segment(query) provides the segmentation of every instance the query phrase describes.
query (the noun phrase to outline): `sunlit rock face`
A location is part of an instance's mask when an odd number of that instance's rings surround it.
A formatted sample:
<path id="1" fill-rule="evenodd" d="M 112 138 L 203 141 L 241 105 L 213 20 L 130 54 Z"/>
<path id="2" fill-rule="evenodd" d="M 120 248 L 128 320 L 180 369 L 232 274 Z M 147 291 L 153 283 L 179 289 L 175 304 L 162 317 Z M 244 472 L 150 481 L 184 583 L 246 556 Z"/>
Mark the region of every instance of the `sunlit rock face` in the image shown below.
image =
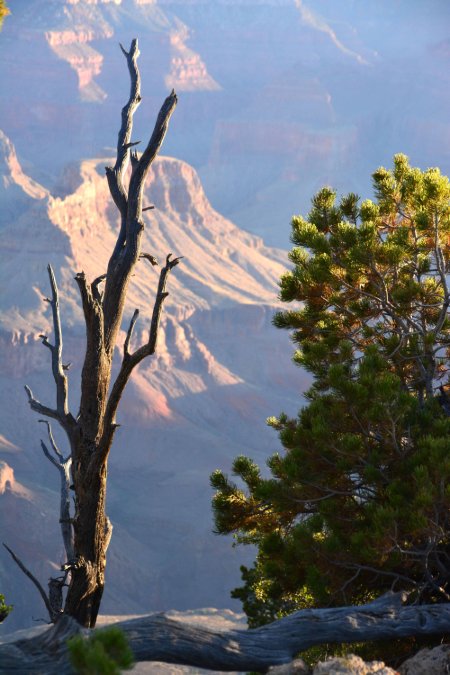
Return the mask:
<path id="1" fill-rule="evenodd" d="M 151 7 L 159 4 L 154 0 L 137 0 L 133 3 L 116 0 L 67 0 L 62 11 L 56 17 L 49 11 L 48 20 L 51 26 L 54 20 L 57 27 L 45 32 L 45 37 L 54 54 L 60 59 L 65 60 L 78 76 L 78 87 L 81 99 L 86 101 L 99 102 L 106 98 L 106 94 L 95 79 L 102 72 L 103 62 L 103 55 L 89 43 L 112 39 L 116 35 L 115 25 L 118 21 L 126 20 L 130 4 L 134 4 L 137 20 L 140 12 L 150 30 L 158 33 L 166 43 L 169 60 L 166 66 L 167 72 L 165 79 L 167 87 L 175 88 L 179 91 L 191 91 L 216 90 L 220 87 L 209 74 L 206 66 L 199 55 L 187 46 L 186 42 L 189 38 L 189 28 L 177 19 L 170 20 L 158 9 L 154 9 L 153 16 Z M 122 5 L 124 13 L 121 17 Z"/>
<path id="2" fill-rule="evenodd" d="M 88 101 L 100 101 L 106 97 L 105 93 L 94 81 L 95 76 L 99 75 L 101 71 L 103 60 L 103 56 L 86 44 L 78 44 L 74 42 L 67 43 L 61 43 L 52 45 L 54 53 L 61 59 L 67 61 L 77 74 L 79 91 L 82 99 Z"/>
<path id="3" fill-rule="evenodd" d="M 48 186 L 57 179 L 66 163 L 101 154 L 115 143 L 120 112 L 128 92 L 127 70 L 118 42 L 128 49 L 132 38 L 140 39 L 144 96 L 139 119 L 151 121 L 171 87 L 180 93 L 180 101 L 165 151 L 194 164 L 215 207 L 242 227 L 263 236 L 267 242 L 288 245 L 290 216 L 309 209 L 311 195 L 326 183 L 342 192 L 351 191 L 371 197 L 371 173 L 377 166 L 389 164 L 394 153 L 402 150 L 423 167 L 439 165 L 445 173 L 450 172 L 450 155 L 448 151 L 449 61 L 447 26 L 450 19 L 450 6 L 440 0 L 430 0 L 426 6 L 404 0 L 388 5 L 370 0 L 363 7 L 351 0 L 334 3 L 323 0 L 92 0 L 49 2 L 23 0 L 3 26 L 0 53 L 4 99 L 0 115 L 0 126 L 16 141 L 19 154 L 34 163 L 34 175 Z M 137 128 L 138 138 L 146 138 L 151 130 L 145 122 Z"/>
<path id="4" fill-rule="evenodd" d="M 4 494 L 6 489 L 10 489 L 15 485 L 14 472 L 13 470 L 6 462 L 2 461 L 0 463 L 0 495 Z"/>
<path id="5" fill-rule="evenodd" d="M 108 510 L 115 529 L 109 555 L 107 588 L 102 611 L 116 613 L 230 604 L 229 590 L 239 582 L 239 564 L 249 559 L 252 553 L 233 550 L 229 541 L 213 536 L 210 503 L 209 474 L 217 467 L 228 469 L 234 456 L 245 451 L 263 463 L 278 443 L 264 423 L 267 417 L 283 409 L 295 412 L 303 382 L 290 363 L 290 348 L 285 336 L 272 329 L 271 320 L 277 301 L 277 282 L 287 265 L 286 252 L 265 246 L 261 238 L 240 229 L 213 209 L 206 196 L 197 172 L 184 161 L 160 156 L 150 168 L 144 203 L 156 207 L 146 212 L 142 251 L 154 254 L 162 263 L 168 253 L 185 256 L 170 278 L 156 357 L 142 364 L 134 374 L 120 406 L 120 426 L 110 460 Z M 8 220 L 0 210 L 0 250 L 5 261 L 0 270 L 0 383 L 6 393 L 1 409 L 0 466 L 0 510 L 9 516 L 2 521 L 2 537 L 26 561 L 44 583 L 64 556 L 58 531 L 59 476 L 41 452 L 39 442 L 46 430 L 29 410 L 23 388 L 26 383 L 40 400 L 52 404 L 54 393 L 48 351 L 41 345 L 40 335 L 52 336 L 51 318 L 45 298 L 49 293 L 46 265 L 52 263 L 60 290 L 65 362 L 72 363 L 69 373 L 70 409 L 76 415 L 85 337 L 74 276 L 81 268 L 91 280 L 104 272 L 118 231 L 118 217 L 109 195 L 103 168 L 114 160 L 110 157 L 88 160 L 68 168 L 53 195 L 29 178 L 21 166 L 11 142 L 3 135 L 0 163 L 4 195 L 11 191 L 21 208 L 16 220 Z M 141 310 L 132 344 L 135 348 L 147 338 L 158 273 L 146 260 L 141 260 L 132 279 L 116 356 L 118 365 L 128 322 L 135 308 Z M 25 598 L 21 573 L 3 556 L 0 565 L 15 611 L 8 620 L 9 627 L 23 625 L 44 612 L 30 588 Z M 63 452 L 68 452 L 63 437 L 54 429 Z M 21 489 L 9 489 L 20 481 Z"/>
<path id="6" fill-rule="evenodd" d="M 67 62 L 70 67 L 76 72 L 78 79 L 78 87 L 81 99 L 86 101 L 99 102 L 106 98 L 106 94 L 95 81 L 95 77 L 101 73 L 103 61 L 103 56 L 89 44 L 96 40 L 111 39 L 114 34 L 113 27 L 98 13 L 94 11 L 88 6 L 106 3 L 87 1 L 80 3 L 69 0 L 63 10 L 55 28 L 44 32 L 48 44 L 57 58 Z M 114 0 L 117 6 L 121 1 Z"/>
<path id="7" fill-rule="evenodd" d="M 14 213 L 36 201 L 44 199 L 48 195 L 48 191 L 24 173 L 18 159 L 14 146 L 4 133 L 0 130 L 0 192 L 2 199 L 2 218 L 6 221 Z M 8 210 L 8 214 L 5 214 L 5 206 Z"/>
<path id="8" fill-rule="evenodd" d="M 169 36 L 170 50 L 170 70 L 165 79 L 168 88 L 174 88 L 178 91 L 213 91 L 221 88 L 210 75 L 207 70 L 205 63 L 201 60 L 200 56 L 187 46 L 186 42 L 189 37 L 189 32 L 186 26 L 181 25 L 177 31 L 173 31 Z"/>

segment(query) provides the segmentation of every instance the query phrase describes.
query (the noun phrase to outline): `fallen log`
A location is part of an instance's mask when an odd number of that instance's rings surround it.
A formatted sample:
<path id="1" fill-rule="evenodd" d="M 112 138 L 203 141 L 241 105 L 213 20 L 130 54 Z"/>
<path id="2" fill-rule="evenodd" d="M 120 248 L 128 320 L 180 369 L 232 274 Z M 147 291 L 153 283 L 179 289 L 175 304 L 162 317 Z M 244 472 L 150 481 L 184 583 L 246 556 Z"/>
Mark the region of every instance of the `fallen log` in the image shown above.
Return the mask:
<path id="1" fill-rule="evenodd" d="M 370 603 L 359 606 L 302 610 L 265 626 L 249 630 L 214 631 L 168 618 L 163 614 L 156 614 L 116 623 L 126 635 L 137 662 L 156 661 L 226 671 L 244 671 L 253 670 L 264 672 L 271 666 L 290 662 L 300 652 L 312 646 L 327 643 L 347 643 L 425 635 L 450 633 L 450 603 L 429 605 L 404 605 L 405 593 L 389 593 Z M 0 645 L 0 673 L 39 673 L 47 675 L 68 675 L 74 673 L 68 661 L 66 641 L 72 636 L 81 632 L 88 635 L 89 631 L 78 625 L 71 617 L 63 615 L 56 625 L 37 637 Z"/>

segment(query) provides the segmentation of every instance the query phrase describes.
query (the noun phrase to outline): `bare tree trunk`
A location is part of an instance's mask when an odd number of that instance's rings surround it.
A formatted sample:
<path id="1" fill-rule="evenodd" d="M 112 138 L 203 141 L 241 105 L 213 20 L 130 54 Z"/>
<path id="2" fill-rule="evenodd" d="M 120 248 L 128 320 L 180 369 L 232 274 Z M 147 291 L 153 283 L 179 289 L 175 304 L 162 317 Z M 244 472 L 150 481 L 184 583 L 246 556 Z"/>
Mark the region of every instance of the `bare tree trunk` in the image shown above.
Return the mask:
<path id="1" fill-rule="evenodd" d="M 75 560 L 71 568 L 71 581 L 67 595 L 64 612 L 75 618 L 81 625 L 89 627 L 95 626 L 103 592 L 107 545 L 107 523 L 105 510 L 107 465 L 105 461 L 102 465 L 77 476 L 79 486 L 75 488 L 77 497 L 76 516 L 74 523 L 74 540 Z"/>
<path id="2" fill-rule="evenodd" d="M 124 630 L 136 662 L 157 661 L 225 671 L 254 671 L 265 672 L 270 666 L 290 663 L 298 653 L 316 645 L 331 643 L 348 643 L 426 635 L 442 635 L 450 633 L 450 607 L 449 603 L 423 606 L 402 606 L 402 594 L 388 594 L 364 606 L 302 610 L 258 629 L 215 632 L 202 627 L 171 619 L 162 614 L 143 617 L 114 624 Z M 45 634 L 34 638 L 0 646 L 0 673 L 41 673 L 47 675 L 63 675 L 74 673 L 68 661 L 66 640 L 81 631 L 79 624 L 66 616 Z"/>
<path id="3" fill-rule="evenodd" d="M 62 334 L 56 281 L 50 266 L 49 270 L 52 298 L 48 300 L 52 308 L 54 345 L 42 334 L 42 342 L 51 351 L 53 376 L 56 388 L 56 409 L 41 404 L 26 386 L 30 408 L 42 415 L 57 420 L 68 436 L 70 448 L 71 475 L 75 498 L 75 513 L 73 519 L 69 518 L 63 533 L 65 542 L 70 540 L 70 554 L 63 568 L 71 577 L 63 612 L 87 627 L 94 627 L 97 617 L 103 592 L 107 550 L 111 536 L 112 526 L 105 512 L 108 457 L 117 425 L 115 418 L 121 395 L 134 368 L 145 358 L 155 353 L 162 306 L 167 295 L 166 284 L 169 273 L 180 259 L 167 256 L 165 265 L 161 270 L 154 306 L 148 341 L 134 352 L 130 352 L 130 340 L 139 313 L 136 309 L 130 324 L 124 346 L 122 363 L 116 380 L 111 384 L 112 362 L 118 334 L 122 321 L 128 284 L 136 264 L 141 256 L 140 244 L 144 228 L 142 199 L 145 179 L 151 164 L 157 154 L 165 136 L 170 118 L 178 100 L 173 91 L 166 99 L 158 115 L 153 133 L 142 155 L 130 154 L 130 148 L 136 144 L 131 141 L 133 115 L 141 100 L 139 71 L 137 65 L 139 53 L 137 40 L 133 40 L 129 52 L 121 48 L 126 58 L 131 80 L 130 98 L 122 111 L 122 122 L 118 136 L 116 164 L 105 168 L 111 195 L 120 213 L 121 223 L 117 241 L 106 272 L 89 283 L 83 271 L 75 276 L 80 292 L 86 328 L 86 350 L 81 379 L 81 393 L 79 413 L 76 418 L 69 412 L 68 397 L 67 367 L 62 364 Z M 128 189 L 124 184 L 129 160 L 132 168 Z M 156 265 L 156 259 L 148 253 L 142 254 Z M 104 294 L 99 289 L 101 282 L 105 282 Z"/>

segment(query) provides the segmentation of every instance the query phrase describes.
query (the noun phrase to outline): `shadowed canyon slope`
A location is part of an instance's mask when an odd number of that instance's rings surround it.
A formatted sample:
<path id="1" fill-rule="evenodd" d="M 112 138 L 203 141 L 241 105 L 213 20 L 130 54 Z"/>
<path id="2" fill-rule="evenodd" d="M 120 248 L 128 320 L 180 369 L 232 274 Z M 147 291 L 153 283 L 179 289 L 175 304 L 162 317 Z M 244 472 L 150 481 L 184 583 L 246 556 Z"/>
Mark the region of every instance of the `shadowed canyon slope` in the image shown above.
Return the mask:
<path id="1" fill-rule="evenodd" d="M 286 253 L 265 246 L 261 239 L 239 229 L 211 208 L 194 169 L 180 160 L 162 156 L 153 165 L 145 197 L 156 209 L 147 211 L 143 250 L 163 259 L 167 253 L 186 256 L 171 276 L 157 357 L 142 364 L 129 383 L 119 415 L 120 426 L 111 456 L 108 511 L 115 528 L 109 554 L 108 580 L 102 611 L 117 613 L 211 605 L 230 606 L 229 591 L 238 581 L 238 565 L 251 554 L 232 550 L 230 541 L 213 536 L 208 475 L 216 467 L 228 468 L 235 455 L 245 451 L 262 461 L 277 445 L 277 438 L 264 424 L 265 417 L 285 409 L 294 413 L 303 384 L 301 373 L 292 367 L 288 337 L 270 326 L 277 293 L 277 280 L 287 266 Z M 58 195 L 51 195 L 25 175 L 8 138 L 0 136 L 0 193 L 5 209 L 0 216 L 0 245 L 4 261 L 0 275 L 1 343 L 0 377 L 5 394 L 1 411 L 0 474 L 2 537 L 44 582 L 62 558 L 58 529 L 58 475 L 39 450 L 43 429 L 27 405 L 23 385 L 28 384 L 39 399 L 51 403 L 54 398 L 48 353 L 39 340 L 39 334 L 51 333 L 50 316 L 43 298 L 49 293 L 45 265 L 51 261 L 60 286 L 64 339 L 64 362 L 72 362 L 69 377 L 71 410 L 77 412 L 78 385 L 84 345 L 84 330 L 73 276 L 82 268 L 90 279 L 104 272 L 117 228 L 117 216 L 109 196 L 103 168 L 111 159 L 89 160 L 69 168 L 59 183 Z M 8 629 L 44 615 L 37 593 L 4 552 L 0 556 L 1 579 L 16 610 L 8 620 Z M 134 338 L 136 344 L 145 338 L 157 276 L 155 269 L 145 259 L 139 263 L 130 291 L 125 323 L 136 307 L 141 311 Z"/>
<path id="2" fill-rule="evenodd" d="M 402 151 L 423 168 L 438 164 L 446 174 L 450 171 L 449 82 L 449 3 L 439 0 L 420 3 L 407 0 L 342 0 L 337 4 L 326 0 L 60 0 L 21 0 L 5 23 L 0 41 L 1 97 L 0 127 L 16 142 L 20 156 L 33 163 L 33 176 L 49 187 L 67 161 L 103 154 L 116 136 L 118 114 L 128 87 L 126 68 L 117 42 L 128 46 L 133 37 L 140 38 L 145 110 L 156 110 L 168 88 L 175 87 L 181 98 L 165 151 L 189 162 L 198 170 L 207 193 L 216 208 L 246 229 L 264 236 L 271 243 L 287 245 L 289 219 L 295 212 L 308 210 L 310 195 L 325 183 L 370 197 L 370 174 L 379 164 L 388 165 L 394 153 Z M 137 119 L 136 138 L 146 137 L 142 114 Z"/>

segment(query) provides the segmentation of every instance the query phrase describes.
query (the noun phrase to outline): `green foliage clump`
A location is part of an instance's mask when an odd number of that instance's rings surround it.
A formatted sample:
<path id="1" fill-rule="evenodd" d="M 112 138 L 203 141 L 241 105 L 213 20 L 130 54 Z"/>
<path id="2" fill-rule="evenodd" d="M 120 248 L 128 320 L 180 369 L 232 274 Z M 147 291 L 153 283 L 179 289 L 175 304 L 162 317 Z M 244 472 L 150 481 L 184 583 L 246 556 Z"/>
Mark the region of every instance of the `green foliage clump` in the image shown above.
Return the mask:
<path id="1" fill-rule="evenodd" d="M 5 17 L 9 14 L 10 14 L 10 11 L 7 6 L 5 1 L 4 0 L 0 0 L 0 30 Z"/>
<path id="2" fill-rule="evenodd" d="M 290 330 L 295 347 L 294 362 L 312 374 L 313 383 L 306 395 L 307 402 L 296 418 L 272 417 L 267 421 L 278 433 L 284 451 L 269 458 L 270 478 L 263 477 L 257 465 L 246 457 L 236 458 L 232 470 L 237 483 L 218 470 L 211 477 L 216 530 L 220 534 L 234 533 L 237 542 L 257 546 L 257 558 L 252 568 L 242 567 L 243 585 L 232 593 L 241 600 L 251 626 L 257 626 L 304 607 L 364 603 L 391 589 L 408 589 L 417 602 L 450 601 L 450 366 L 449 278 L 450 266 L 450 182 L 435 168 L 423 172 L 410 166 L 405 155 L 396 155 L 392 171 L 380 167 L 373 175 L 375 199 L 361 202 L 353 193 L 337 201 L 335 192 L 326 187 L 313 198 L 309 216 L 292 218 L 292 268 L 280 280 L 280 300 L 296 305 L 275 315 L 274 326 Z"/>
<path id="3" fill-rule="evenodd" d="M 133 655 L 123 632 L 117 627 L 111 627 L 96 631 L 87 639 L 80 635 L 75 636 L 67 641 L 71 665 L 79 675 L 120 675 L 121 670 L 130 670 L 134 664 Z"/>
<path id="4" fill-rule="evenodd" d="M 5 598 L 3 594 L 0 594 L 0 623 L 4 621 L 11 611 L 12 611 L 13 607 L 12 605 L 7 605 L 5 602 Z"/>

